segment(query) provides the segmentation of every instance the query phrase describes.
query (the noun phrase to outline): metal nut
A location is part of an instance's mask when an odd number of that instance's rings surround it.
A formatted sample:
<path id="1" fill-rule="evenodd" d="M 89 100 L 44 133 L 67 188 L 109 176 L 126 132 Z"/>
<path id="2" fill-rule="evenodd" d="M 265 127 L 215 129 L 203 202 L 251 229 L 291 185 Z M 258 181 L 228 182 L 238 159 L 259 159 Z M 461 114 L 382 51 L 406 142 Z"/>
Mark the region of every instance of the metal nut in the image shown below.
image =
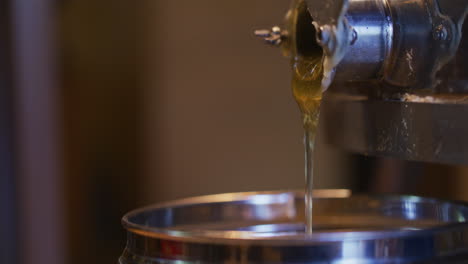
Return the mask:
<path id="1" fill-rule="evenodd" d="M 434 39 L 439 41 L 443 41 L 447 40 L 448 36 L 448 32 L 447 28 L 443 25 L 441 24 L 436 27 L 433 32 L 433 37 Z"/>

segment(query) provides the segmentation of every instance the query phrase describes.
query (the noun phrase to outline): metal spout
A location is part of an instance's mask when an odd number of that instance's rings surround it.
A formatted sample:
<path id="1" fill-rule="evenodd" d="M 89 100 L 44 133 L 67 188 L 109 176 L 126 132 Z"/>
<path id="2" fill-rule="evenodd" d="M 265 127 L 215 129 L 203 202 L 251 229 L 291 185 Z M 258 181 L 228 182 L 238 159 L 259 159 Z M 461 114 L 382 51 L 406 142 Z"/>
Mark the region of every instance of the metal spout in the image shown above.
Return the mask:
<path id="1" fill-rule="evenodd" d="M 443 68 L 451 62 L 456 55 L 460 45 L 462 35 L 461 30 L 468 8 L 468 0 L 461 0 L 456 3 L 462 6 L 455 7 L 446 0 L 387 1 L 380 0 L 300 0 L 293 2 L 297 5 L 305 4 L 306 8 L 298 8 L 296 12 L 308 12 L 312 20 L 306 27 L 314 27 L 313 33 L 297 29 L 304 26 L 299 19 L 292 21 L 288 28 L 292 28 L 289 38 L 296 41 L 290 46 L 297 49 L 300 44 L 298 40 L 304 38 L 304 34 L 313 34 L 317 44 L 322 48 L 325 57 L 324 61 L 325 77 L 330 79 L 329 84 L 342 84 L 352 82 L 376 81 L 387 87 L 391 87 L 406 91 L 410 90 L 427 89 L 435 90 L 441 79 L 447 79 L 447 76 L 440 76 Z M 259 30 L 254 33 L 263 38 L 267 43 L 278 46 L 284 42 L 288 33 L 276 26 L 271 30 Z"/>

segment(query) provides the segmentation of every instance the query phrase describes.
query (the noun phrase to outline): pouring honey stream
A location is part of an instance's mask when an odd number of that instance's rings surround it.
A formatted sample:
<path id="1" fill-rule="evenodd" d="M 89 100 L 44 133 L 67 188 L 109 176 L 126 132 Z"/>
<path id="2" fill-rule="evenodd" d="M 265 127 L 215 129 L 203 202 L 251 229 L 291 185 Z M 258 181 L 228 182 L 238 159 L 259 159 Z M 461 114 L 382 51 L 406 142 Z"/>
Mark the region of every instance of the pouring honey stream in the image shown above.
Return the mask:
<path id="1" fill-rule="evenodd" d="M 295 57 L 292 62 L 293 75 L 292 86 L 293 95 L 297 102 L 301 111 L 303 123 L 304 131 L 305 163 L 305 172 L 306 184 L 305 201 L 306 233 L 312 235 L 312 215 L 313 201 L 312 197 L 313 183 L 313 170 L 314 168 L 313 157 L 315 141 L 320 112 L 320 107 L 322 98 L 321 79 L 323 73 L 322 62 L 321 58 L 299 58 Z"/>
<path id="2" fill-rule="evenodd" d="M 305 180 L 306 184 L 305 193 L 305 230 L 306 234 L 312 234 L 313 230 L 313 199 L 312 195 L 313 189 L 313 173 L 314 167 L 313 158 L 315 142 L 320 113 L 320 107 L 322 99 L 322 78 L 324 73 L 323 62 L 323 53 L 321 49 L 317 44 L 315 40 L 315 29 L 312 23 L 312 19 L 307 11 L 307 6 L 303 0 L 297 0 L 292 2 L 292 6 L 286 17 L 286 23 L 288 26 L 288 41 L 283 45 L 283 53 L 291 58 L 292 80 L 291 84 L 293 95 L 298 105 L 301 112 L 304 130 L 305 168 Z"/>
<path id="3" fill-rule="evenodd" d="M 278 27 L 273 27 L 272 30 L 257 30 L 255 34 L 263 38 L 269 44 L 277 46 L 281 45 L 283 55 L 291 58 L 292 81 L 291 84 L 293 95 L 298 104 L 302 116 L 304 131 L 305 161 L 305 177 L 306 181 L 305 202 L 305 218 L 306 226 L 305 230 L 307 234 L 312 234 L 312 209 L 313 171 L 314 167 L 313 160 L 314 147 L 320 113 L 320 107 L 322 99 L 323 84 L 322 80 L 324 75 L 324 57 L 322 48 L 318 44 L 316 39 L 317 33 L 311 17 L 307 9 L 307 6 L 304 0 L 294 0 L 286 16 L 286 29 L 282 30 Z"/>

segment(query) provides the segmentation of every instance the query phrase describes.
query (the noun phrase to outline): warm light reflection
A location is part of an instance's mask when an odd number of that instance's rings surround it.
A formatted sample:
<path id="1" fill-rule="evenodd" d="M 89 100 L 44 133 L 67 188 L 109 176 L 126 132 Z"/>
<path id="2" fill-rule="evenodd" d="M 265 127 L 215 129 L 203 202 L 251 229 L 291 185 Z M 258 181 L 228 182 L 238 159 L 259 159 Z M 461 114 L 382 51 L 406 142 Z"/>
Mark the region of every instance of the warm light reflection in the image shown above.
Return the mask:
<path id="1" fill-rule="evenodd" d="M 313 195 L 314 197 L 325 198 L 347 198 L 351 196 L 352 194 L 351 190 L 345 189 L 319 189 L 313 191 Z"/>

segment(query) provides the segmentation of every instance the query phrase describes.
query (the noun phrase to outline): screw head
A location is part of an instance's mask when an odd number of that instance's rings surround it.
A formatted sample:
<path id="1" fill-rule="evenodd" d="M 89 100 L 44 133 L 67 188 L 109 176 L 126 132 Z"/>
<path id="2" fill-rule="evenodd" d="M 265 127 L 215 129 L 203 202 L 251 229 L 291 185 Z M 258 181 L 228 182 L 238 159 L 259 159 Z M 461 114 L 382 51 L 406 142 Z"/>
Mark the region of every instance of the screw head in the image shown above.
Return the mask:
<path id="1" fill-rule="evenodd" d="M 447 40 L 448 36 L 448 32 L 447 28 L 443 25 L 439 25 L 434 29 L 433 34 L 434 39 L 439 41 L 443 41 Z"/>

